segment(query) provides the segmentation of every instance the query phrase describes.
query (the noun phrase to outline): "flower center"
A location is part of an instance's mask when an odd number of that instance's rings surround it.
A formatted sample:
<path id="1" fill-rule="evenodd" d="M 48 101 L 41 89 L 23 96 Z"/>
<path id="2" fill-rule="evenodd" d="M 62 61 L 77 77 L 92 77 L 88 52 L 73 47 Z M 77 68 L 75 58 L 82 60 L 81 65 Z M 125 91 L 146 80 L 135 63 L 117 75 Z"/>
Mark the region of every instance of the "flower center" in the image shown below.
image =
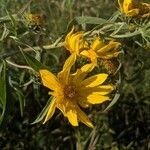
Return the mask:
<path id="1" fill-rule="evenodd" d="M 75 97 L 76 93 L 76 89 L 74 85 L 66 85 L 64 89 L 64 93 L 65 97 L 70 99 Z"/>

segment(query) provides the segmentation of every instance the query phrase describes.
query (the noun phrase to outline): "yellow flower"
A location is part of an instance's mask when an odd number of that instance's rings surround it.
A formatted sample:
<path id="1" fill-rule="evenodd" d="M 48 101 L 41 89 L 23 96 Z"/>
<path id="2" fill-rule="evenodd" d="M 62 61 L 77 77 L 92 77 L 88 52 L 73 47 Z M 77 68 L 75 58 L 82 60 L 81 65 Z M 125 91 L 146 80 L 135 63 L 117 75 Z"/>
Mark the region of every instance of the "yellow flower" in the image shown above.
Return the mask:
<path id="1" fill-rule="evenodd" d="M 82 68 L 77 70 L 74 74 L 70 74 L 70 71 L 72 66 L 75 62 L 76 58 L 76 54 L 72 54 L 66 61 L 61 72 L 59 72 L 57 76 L 56 76 L 49 71 L 43 69 L 39 71 L 42 81 L 43 85 L 53 91 L 49 92 L 53 97 L 53 100 L 52 100 L 50 105 L 49 106 L 47 114 L 43 123 L 47 122 L 53 115 L 55 111 L 56 107 L 57 108 L 62 112 L 64 116 L 68 118 L 69 122 L 74 126 L 78 126 L 78 122 L 80 121 L 82 122 L 89 127 L 93 128 L 93 125 L 87 116 L 81 109 L 81 107 L 86 108 L 84 107 L 88 107 L 92 104 L 99 104 L 105 101 L 111 99 L 106 95 L 109 93 L 113 90 L 113 86 L 108 84 L 109 85 L 101 85 L 107 78 L 108 75 L 104 73 L 95 75 L 90 77 L 86 78 L 87 74 L 92 71 L 94 65 L 90 64 L 85 64 Z"/>
<path id="2" fill-rule="evenodd" d="M 90 47 L 90 50 L 85 50 L 81 52 L 81 55 L 85 56 L 89 58 L 90 58 L 91 62 L 96 65 L 97 65 L 97 58 L 106 59 L 110 59 L 114 57 L 117 57 L 120 52 L 118 50 L 121 44 L 119 42 L 111 41 L 107 44 L 104 43 L 101 39 L 97 37 L 93 42 Z"/>
<path id="3" fill-rule="evenodd" d="M 119 6 L 120 6 L 120 10 L 127 16 L 138 17 L 136 16 L 149 17 L 150 15 L 150 4 L 146 3 L 139 2 L 134 0 L 118 0 Z"/>
<path id="4" fill-rule="evenodd" d="M 88 44 L 84 39 L 84 33 L 82 32 L 78 32 L 74 33 L 74 26 L 72 29 L 67 35 L 65 39 L 65 46 L 68 51 L 69 49 L 69 51 L 71 54 L 74 53 L 77 55 L 79 55 L 81 51 L 89 48 Z"/>

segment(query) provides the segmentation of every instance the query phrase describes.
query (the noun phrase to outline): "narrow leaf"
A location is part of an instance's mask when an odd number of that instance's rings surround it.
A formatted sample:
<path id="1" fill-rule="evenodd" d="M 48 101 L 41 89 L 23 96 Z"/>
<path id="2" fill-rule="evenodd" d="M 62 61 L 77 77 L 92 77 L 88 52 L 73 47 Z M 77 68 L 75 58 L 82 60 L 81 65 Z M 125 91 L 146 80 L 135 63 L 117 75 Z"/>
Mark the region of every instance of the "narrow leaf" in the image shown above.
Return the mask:
<path id="1" fill-rule="evenodd" d="M 1 65 L 0 74 L 0 98 L 2 113 L 0 115 L 0 124 L 1 124 L 3 119 L 6 107 L 6 63 L 3 61 Z"/>
<path id="2" fill-rule="evenodd" d="M 94 17 L 83 16 L 81 17 L 76 17 L 72 20 L 71 21 L 68 26 L 67 29 L 68 31 L 71 27 L 72 29 L 72 26 L 76 24 L 81 25 L 90 24 L 101 25 L 107 23 L 107 20 L 106 20 L 102 18 Z"/>
<path id="3" fill-rule="evenodd" d="M 109 110 L 118 100 L 120 96 L 120 94 L 118 93 L 116 93 L 115 96 L 111 102 L 104 111 L 105 112 Z"/>
<path id="4" fill-rule="evenodd" d="M 49 71 L 49 68 L 40 62 L 36 59 L 30 55 L 22 51 L 22 53 L 26 61 L 29 65 L 31 67 L 36 71 L 38 72 L 40 69 L 48 69 Z"/>
<path id="5" fill-rule="evenodd" d="M 76 16 L 75 21 L 77 21 L 78 24 L 99 24 L 97 25 L 103 24 L 107 22 L 108 21 L 102 18 L 94 17 L 90 17 L 84 16 L 82 17 L 77 17 Z"/>
<path id="6" fill-rule="evenodd" d="M 48 110 L 49 106 L 52 101 L 53 100 L 55 99 L 51 99 L 53 98 L 51 96 L 48 100 L 47 104 L 46 105 L 38 116 L 35 121 L 30 124 L 35 124 L 43 120 Z"/>

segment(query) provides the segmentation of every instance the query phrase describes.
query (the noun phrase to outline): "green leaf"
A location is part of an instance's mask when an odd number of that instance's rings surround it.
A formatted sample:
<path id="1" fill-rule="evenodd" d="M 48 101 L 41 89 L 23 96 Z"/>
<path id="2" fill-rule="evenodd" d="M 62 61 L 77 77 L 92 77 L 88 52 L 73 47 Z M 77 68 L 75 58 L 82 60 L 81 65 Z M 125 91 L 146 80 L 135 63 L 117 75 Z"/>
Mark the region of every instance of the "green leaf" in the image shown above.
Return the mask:
<path id="1" fill-rule="evenodd" d="M 104 111 L 104 112 L 109 110 L 118 100 L 120 96 L 120 94 L 118 93 L 116 93 L 112 101 L 111 102 Z"/>
<path id="2" fill-rule="evenodd" d="M 16 92 L 16 93 L 18 96 L 18 98 L 20 106 L 20 110 L 21 116 L 23 116 L 23 112 L 25 105 L 25 98 L 23 93 L 19 88 L 13 87 Z"/>
<path id="3" fill-rule="evenodd" d="M 109 110 L 118 100 L 120 96 L 120 93 L 122 89 L 120 88 L 122 88 L 121 83 L 122 85 L 121 79 L 121 75 L 119 72 L 119 77 L 117 83 L 117 84 L 119 87 L 119 88 L 114 97 L 112 101 L 111 102 L 104 111 L 105 112 Z"/>
<path id="4" fill-rule="evenodd" d="M 100 25 L 104 24 L 108 22 L 106 19 L 95 17 L 81 16 L 83 17 L 75 17 L 69 24 L 67 29 L 71 28 L 74 24 L 82 25 L 85 24 L 91 24 Z"/>
<path id="5" fill-rule="evenodd" d="M 5 24 L 3 26 L 3 32 L 1 36 L 0 41 L 3 41 L 8 35 L 10 31 L 8 30 Z"/>
<path id="6" fill-rule="evenodd" d="M 6 11 L 7 14 L 10 18 L 12 26 L 11 30 L 13 31 L 11 31 L 16 37 L 17 35 L 17 24 L 15 19 L 13 15 L 7 11 L 7 8 Z"/>
<path id="7" fill-rule="evenodd" d="M 38 72 L 40 69 L 44 69 L 51 70 L 49 68 L 40 62 L 36 59 L 30 55 L 22 51 L 22 53 L 25 59 L 31 68 L 34 68 L 32 69 Z"/>
<path id="8" fill-rule="evenodd" d="M 5 64 L 4 60 L 0 66 L 0 100 L 1 106 L 0 104 L 2 111 L 2 113 L 0 115 L 0 124 L 1 124 L 3 119 L 6 107 L 6 62 Z"/>
<path id="9" fill-rule="evenodd" d="M 126 33 L 118 35 L 111 35 L 112 38 L 128 38 L 136 36 L 140 34 L 140 32 L 138 30 L 132 33 Z"/>
<path id="10" fill-rule="evenodd" d="M 99 24 L 97 25 L 103 24 L 107 22 L 107 20 L 102 18 L 94 17 L 82 16 L 84 17 L 76 17 L 75 20 L 78 24 Z"/>
<path id="11" fill-rule="evenodd" d="M 52 98 L 54 97 L 50 97 L 48 100 L 47 104 L 46 105 L 36 119 L 33 123 L 30 124 L 35 124 L 43 120 L 48 110 L 49 106 L 54 99 Z"/>

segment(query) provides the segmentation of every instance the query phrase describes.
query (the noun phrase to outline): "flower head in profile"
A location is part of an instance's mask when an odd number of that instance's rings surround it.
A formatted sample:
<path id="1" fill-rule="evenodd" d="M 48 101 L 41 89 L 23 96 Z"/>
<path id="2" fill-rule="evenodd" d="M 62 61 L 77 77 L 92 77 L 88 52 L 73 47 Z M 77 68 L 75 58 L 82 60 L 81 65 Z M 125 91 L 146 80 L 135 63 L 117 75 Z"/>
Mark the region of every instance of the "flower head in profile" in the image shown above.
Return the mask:
<path id="1" fill-rule="evenodd" d="M 149 17 L 150 15 L 150 4 L 146 3 L 139 2 L 134 0 L 118 0 L 118 3 L 120 7 L 120 9 L 126 16 L 137 17 Z"/>
<path id="2" fill-rule="evenodd" d="M 118 51 L 119 48 L 121 44 L 119 42 L 111 41 L 107 44 L 105 44 L 98 36 L 93 42 L 91 45 L 89 50 L 82 51 L 81 54 L 81 55 L 85 56 L 89 58 L 93 64 L 97 65 L 97 60 L 98 58 L 105 59 L 110 59 L 114 57 L 117 57 L 120 52 L 121 51 Z"/>
<path id="3" fill-rule="evenodd" d="M 79 55 L 81 51 L 82 51 L 89 48 L 88 44 L 84 39 L 84 32 L 75 32 L 75 28 L 73 27 L 72 29 L 67 35 L 65 39 L 65 47 L 71 54 L 74 53 L 77 55 Z"/>
<path id="4" fill-rule="evenodd" d="M 42 81 L 43 85 L 52 90 L 48 93 L 53 96 L 53 98 L 50 104 L 45 118 L 44 123 L 48 121 L 53 115 L 56 109 L 56 108 L 60 110 L 73 126 L 77 126 L 80 121 L 89 127 L 93 127 L 93 125 L 91 121 L 90 121 L 88 117 L 81 109 L 82 108 L 88 107 L 93 104 L 99 104 L 105 101 L 111 99 L 106 95 L 109 93 L 113 90 L 113 86 L 109 84 L 105 85 L 102 85 L 106 79 L 107 79 L 108 75 L 104 73 L 95 75 L 90 77 L 86 78 L 88 72 L 92 71 L 94 65 L 90 64 L 85 64 L 82 68 L 77 70 L 74 74 L 70 74 L 71 67 L 72 67 L 75 62 L 76 58 L 76 54 L 72 54 L 66 61 L 61 72 L 59 72 L 57 76 L 56 76 L 49 71 L 43 69 L 39 71 Z"/>

